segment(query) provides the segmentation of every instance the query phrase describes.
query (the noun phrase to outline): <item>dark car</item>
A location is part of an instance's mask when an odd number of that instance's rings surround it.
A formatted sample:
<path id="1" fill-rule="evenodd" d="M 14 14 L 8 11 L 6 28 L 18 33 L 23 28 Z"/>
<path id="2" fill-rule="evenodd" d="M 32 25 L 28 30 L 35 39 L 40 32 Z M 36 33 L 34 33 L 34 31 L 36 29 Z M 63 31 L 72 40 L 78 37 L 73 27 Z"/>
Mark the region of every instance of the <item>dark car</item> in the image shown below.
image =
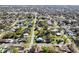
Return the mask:
<path id="1" fill-rule="evenodd" d="M 47 38 L 48 39 L 45 39 L 46 44 L 47 43 L 50 43 L 51 41 L 51 40 Z"/>
<path id="2" fill-rule="evenodd" d="M 39 43 L 43 43 L 45 41 L 40 37 L 36 39 L 36 42 Z"/>

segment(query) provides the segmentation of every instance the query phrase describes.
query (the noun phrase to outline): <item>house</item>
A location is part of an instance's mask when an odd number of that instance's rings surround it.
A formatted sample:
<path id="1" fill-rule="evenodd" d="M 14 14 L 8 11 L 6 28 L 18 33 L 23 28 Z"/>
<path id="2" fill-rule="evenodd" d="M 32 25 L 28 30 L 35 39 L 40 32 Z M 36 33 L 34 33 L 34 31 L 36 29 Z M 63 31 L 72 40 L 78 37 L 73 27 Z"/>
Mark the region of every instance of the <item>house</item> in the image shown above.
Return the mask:
<path id="1" fill-rule="evenodd" d="M 68 35 L 72 36 L 76 35 L 71 31 L 70 32 L 69 30 Z"/>
<path id="2" fill-rule="evenodd" d="M 61 36 L 61 33 L 56 33 L 57 36 Z"/>
<path id="3" fill-rule="evenodd" d="M 58 29 L 53 29 L 55 30 L 51 30 L 54 32 L 58 32 Z"/>
<path id="4" fill-rule="evenodd" d="M 55 30 L 51 30 L 52 34 L 56 34 L 59 30 L 57 29 L 53 29 Z"/>
<path id="5" fill-rule="evenodd" d="M 25 43 L 26 43 L 27 39 L 26 38 L 22 38 L 18 40 L 18 43 L 22 43 L 20 42 Z"/>
<path id="6" fill-rule="evenodd" d="M 77 20 L 71 20 L 71 24 L 73 24 L 77 23 Z"/>
<path id="7" fill-rule="evenodd" d="M 3 32 L 6 30 L 2 29 L 0 31 Z"/>
<path id="8" fill-rule="evenodd" d="M 48 25 L 52 25 L 52 24 L 51 20 L 48 20 L 47 23 Z"/>
<path id="9" fill-rule="evenodd" d="M 14 41 L 14 39 L 6 39 L 6 42 L 13 43 Z"/>
<path id="10" fill-rule="evenodd" d="M 17 31 L 13 28 L 11 28 L 11 31 L 13 32 Z"/>
<path id="11" fill-rule="evenodd" d="M 62 41 L 60 44 L 56 44 L 56 47 L 62 47 L 64 43 Z"/>
<path id="12" fill-rule="evenodd" d="M 14 41 L 14 39 L 0 39 L 0 43 L 13 43 Z"/>
<path id="13" fill-rule="evenodd" d="M 23 34 L 24 38 L 28 36 L 28 33 L 25 33 Z"/>

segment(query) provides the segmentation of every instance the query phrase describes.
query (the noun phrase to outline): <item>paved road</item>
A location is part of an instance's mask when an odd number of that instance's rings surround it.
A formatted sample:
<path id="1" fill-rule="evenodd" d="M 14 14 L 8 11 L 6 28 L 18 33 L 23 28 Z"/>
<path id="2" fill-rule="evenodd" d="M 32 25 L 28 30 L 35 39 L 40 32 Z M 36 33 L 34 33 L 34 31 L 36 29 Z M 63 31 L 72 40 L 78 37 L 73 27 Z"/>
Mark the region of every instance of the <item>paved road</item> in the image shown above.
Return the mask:
<path id="1" fill-rule="evenodd" d="M 29 47 L 30 50 L 32 46 L 33 45 L 34 37 L 35 36 L 34 33 L 35 25 L 37 18 L 36 20 L 36 16 L 37 14 L 35 12 L 35 19 L 33 21 L 33 26 L 31 31 L 32 31 L 31 41 Z"/>
<path id="2" fill-rule="evenodd" d="M 7 30 L 6 32 L 2 32 L 0 35 L 0 39 L 7 33 L 9 32 Z M 18 20 L 17 20 L 8 28 L 11 28 L 15 26 L 17 24 Z"/>
<path id="3" fill-rule="evenodd" d="M 18 20 L 17 20 L 9 27 L 11 28 L 15 26 L 18 22 Z"/>
<path id="4" fill-rule="evenodd" d="M 1 44 L 0 46 L 9 46 L 7 47 L 12 46 L 22 46 L 24 44 L 18 44 L 8 43 L 6 44 Z"/>

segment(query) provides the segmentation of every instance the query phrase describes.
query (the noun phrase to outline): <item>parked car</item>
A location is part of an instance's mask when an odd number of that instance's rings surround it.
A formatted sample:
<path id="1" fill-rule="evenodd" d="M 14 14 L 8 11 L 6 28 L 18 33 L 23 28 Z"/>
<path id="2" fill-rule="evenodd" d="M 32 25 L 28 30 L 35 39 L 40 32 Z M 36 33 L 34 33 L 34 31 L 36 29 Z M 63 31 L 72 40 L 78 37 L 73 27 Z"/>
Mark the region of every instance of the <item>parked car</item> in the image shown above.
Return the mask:
<path id="1" fill-rule="evenodd" d="M 52 41 L 50 39 L 46 38 L 45 41 L 46 43 L 50 43 Z"/>
<path id="2" fill-rule="evenodd" d="M 43 43 L 44 41 L 44 39 L 40 37 L 36 39 L 36 42 L 39 43 Z"/>

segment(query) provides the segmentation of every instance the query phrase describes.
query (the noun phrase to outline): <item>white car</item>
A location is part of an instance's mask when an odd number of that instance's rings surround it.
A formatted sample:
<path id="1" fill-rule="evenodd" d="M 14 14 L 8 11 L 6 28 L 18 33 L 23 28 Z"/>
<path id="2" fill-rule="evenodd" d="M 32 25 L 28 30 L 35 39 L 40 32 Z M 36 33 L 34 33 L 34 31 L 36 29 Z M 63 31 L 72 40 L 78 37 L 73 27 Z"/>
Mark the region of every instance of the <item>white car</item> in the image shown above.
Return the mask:
<path id="1" fill-rule="evenodd" d="M 6 42 L 13 43 L 15 41 L 12 39 L 7 39 Z"/>

